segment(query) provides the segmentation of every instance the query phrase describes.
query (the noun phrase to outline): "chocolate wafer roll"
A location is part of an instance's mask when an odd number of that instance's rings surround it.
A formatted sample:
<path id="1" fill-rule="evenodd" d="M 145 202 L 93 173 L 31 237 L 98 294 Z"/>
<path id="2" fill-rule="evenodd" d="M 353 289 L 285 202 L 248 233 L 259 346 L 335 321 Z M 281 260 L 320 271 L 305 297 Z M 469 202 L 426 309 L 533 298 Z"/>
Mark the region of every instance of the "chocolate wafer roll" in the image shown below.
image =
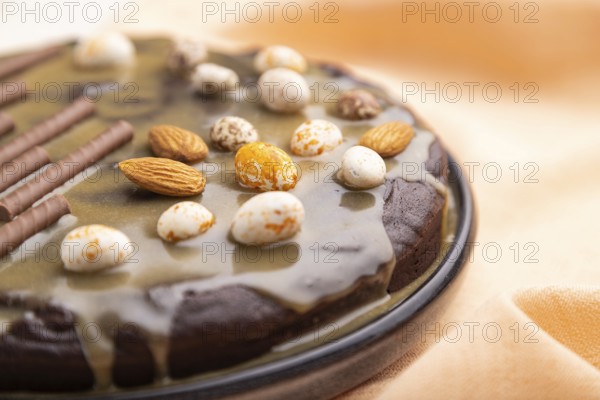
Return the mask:
<path id="1" fill-rule="evenodd" d="M 84 98 L 79 98 L 70 105 L 57 113 L 51 117 L 36 125 L 28 131 L 16 137 L 11 141 L 0 147 L 0 165 L 10 161 L 32 147 L 46 142 L 59 135 L 78 122 L 92 115 L 96 110 L 95 105 Z"/>
<path id="2" fill-rule="evenodd" d="M 57 55 L 61 52 L 61 47 L 49 47 L 47 48 L 24 54 L 18 55 L 2 61 L 0 61 L 0 78 L 3 78 L 13 74 L 24 70 L 50 58 Z"/>
<path id="3" fill-rule="evenodd" d="M 4 82 L 0 83 L 0 106 L 6 105 L 15 101 L 24 99 L 26 96 L 26 86 L 25 82 L 21 81 L 15 81 L 13 82 Z"/>
<path id="4" fill-rule="evenodd" d="M 71 213 L 70 206 L 65 197 L 61 195 L 56 195 L 23 213 L 19 218 L 0 227 L 0 257 L 4 256 L 13 250 L 33 235 L 54 224 L 64 215 Z"/>
<path id="5" fill-rule="evenodd" d="M 8 115 L 4 113 L 0 112 L 0 136 L 1 136 L 13 130 L 15 126 L 13 119 Z"/>
<path id="6" fill-rule="evenodd" d="M 43 173 L 41 178 L 30 181 L 9 194 L 0 200 L 0 220 L 9 221 L 22 212 L 42 197 L 63 184 L 76 175 L 133 138 L 133 127 L 127 121 L 120 121 L 54 165 L 57 168 L 52 168 L 51 177 L 45 177 Z M 52 167 L 50 165 L 46 171 Z"/>
<path id="7" fill-rule="evenodd" d="M 36 146 L 10 162 L 3 164 L 0 170 L 0 193 L 11 186 L 40 168 L 50 163 L 50 157 L 46 150 L 38 146 Z"/>

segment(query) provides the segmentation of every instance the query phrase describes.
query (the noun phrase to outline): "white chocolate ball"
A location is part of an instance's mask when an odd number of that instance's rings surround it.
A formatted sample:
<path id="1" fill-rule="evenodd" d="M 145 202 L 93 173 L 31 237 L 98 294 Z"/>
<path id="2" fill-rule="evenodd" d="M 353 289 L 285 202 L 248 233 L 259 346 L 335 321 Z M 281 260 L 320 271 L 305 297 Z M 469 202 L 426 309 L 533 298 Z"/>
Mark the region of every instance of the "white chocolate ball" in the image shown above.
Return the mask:
<path id="1" fill-rule="evenodd" d="M 342 143 L 343 137 L 339 128 L 334 124 L 328 121 L 318 119 L 305 122 L 297 128 L 292 136 L 291 143 L 291 149 L 294 154 L 301 156 L 315 156 L 333 150 Z"/>
<path id="2" fill-rule="evenodd" d="M 215 218 L 213 214 L 201 204 L 189 201 L 183 201 L 175 204 L 162 213 L 157 224 L 157 233 L 164 241 L 175 242 L 192 238 L 206 232 L 215 222 Z"/>
<path id="3" fill-rule="evenodd" d="M 118 230 L 104 225 L 95 224 L 76 228 L 68 233 L 63 240 L 61 244 L 61 258 L 64 264 L 65 269 L 76 272 L 93 272 L 111 268 L 124 263 L 131 252 L 135 251 L 136 247 L 125 234 Z"/>
<path id="4" fill-rule="evenodd" d="M 210 133 L 210 138 L 213 144 L 218 148 L 225 151 L 236 151 L 244 145 L 248 143 L 259 141 L 259 136 L 256 130 L 252 124 L 243 118 L 232 116 L 227 116 L 216 121 L 211 128 Z"/>
<path id="5" fill-rule="evenodd" d="M 122 34 L 117 32 L 111 32 L 94 36 L 80 40 L 74 47 L 73 54 L 75 64 L 81 67 L 88 68 L 97 68 L 128 64 L 133 62 L 135 55 L 135 47 L 129 38 Z"/>
<path id="6" fill-rule="evenodd" d="M 236 89 L 239 84 L 239 78 L 236 72 L 228 68 L 212 63 L 205 63 L 196 66 L 191 75 L 190 78 L 192 86 L 198 93 L 205 95 L 214 95 L 224 91 L 232 91 Z"/>
<path id="7" fill-rule="evenodd" d="M 262 74 L 258 82 L 261 92 L 261 101 L 266 107 L 275 112 L 288 113 L 298 112 L 307 106 L 310 100 L 310 89 L 305 79 L 298 73 L 292 70 L 285 68 L 275 68 L 269 70 Z"/>
<path id="8" fill-rule="evenodd" d="M 254 60 L 254 68 L 259 73 L 263 73 L 270 69 L 282 67 L 287 68 L 303 74 L 307 69 L 307 63 L 304 57 L 294 49 L 286 46 L 277 45 L 267 47 L 258 52 Z"/>
<path id="9" fill-rule="evenodd" d="M 344 184 L 350 188 L 362 190 L 363 189 L 369 189 L 383 184 L 385 180 L 386 166 L 384 161 L 379 154 L 369 148 L 362 146 L 353 146 L 345 152 L 342 158 L 342 162 L 341 167 L 338 173 L 338 177 Z"/>

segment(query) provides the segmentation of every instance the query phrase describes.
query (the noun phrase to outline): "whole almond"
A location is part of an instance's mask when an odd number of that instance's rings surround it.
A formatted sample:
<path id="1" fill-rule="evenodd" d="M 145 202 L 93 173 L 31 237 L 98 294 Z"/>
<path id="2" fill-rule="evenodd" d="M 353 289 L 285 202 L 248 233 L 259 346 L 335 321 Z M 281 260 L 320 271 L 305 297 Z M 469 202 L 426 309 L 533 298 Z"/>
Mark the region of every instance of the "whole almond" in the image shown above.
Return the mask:
<path id="1" fill-rule="evenodd" d="M 152 192 L 164 195 L 178 197 L 184 197 L 197 195 L 203 192 L 206 184 L 206 179 L 204 175 L 195 169 L 187 165 L 180 162 L 164 158 L 145 157 L 126 160 L 118 163 L 120 170 L 124 173 L 127 178 L 137 185 Z"/>
<path id="2" fill-rule="evenodd" d="M 414 137 L 415 133 L 411 125 L 398 121 L 384 124 L 373 128 L 366 132 L 360 139 L 359 144 L 375 151 L 382 157 L 392 157 L 404 151 Z"/>
<path id="3" fill-rule="evenodd" d="M 208 147 L 201 137 L 187 130 L 171 125 L 159 125 L 151 128 L 149 132 L 149 141 L 153 151 L 156 156 L 170 159 L 186 163 L 192 163 L 202 161 L 208 154 Z"/>

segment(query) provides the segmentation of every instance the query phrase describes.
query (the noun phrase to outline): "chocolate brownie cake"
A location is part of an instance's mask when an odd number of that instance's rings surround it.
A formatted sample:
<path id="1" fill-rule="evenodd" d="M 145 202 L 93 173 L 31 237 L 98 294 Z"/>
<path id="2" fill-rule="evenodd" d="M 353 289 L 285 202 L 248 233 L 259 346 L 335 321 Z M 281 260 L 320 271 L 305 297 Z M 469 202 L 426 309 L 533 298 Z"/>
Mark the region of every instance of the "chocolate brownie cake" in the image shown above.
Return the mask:
<path id="1" fill-rule="evenodd" d="M 0 391 L 71 391 L 106 390 L 156 384 L 235 366 L 270 352 L 274 346 L 385 297 L 415 281 L 434 263 L 444 236 L 444 222 L 447 209 L 447 158 L 438 138 L 406 108 L 390 99 L 383 90 L 359 81 L 332 65 L 305 64 L 301 56 L 277 48 L 274 53 L 231 55 L 203 51 L 196 43 L 181 44 L 173 50 L 171 41 L 164 39 L 135 40 L 135 56 L 126 44 L 113 37 L 114 58 L 87 58 L 85 50 L 70 44 L 35 65 L 22 62 L 4 74 L 2 88 L 13 100 L 1 110 L 6 132 L 0 140 L 3 182 L 0 210 L 5 223 L 0 229 L 4 256 L 0 265 Z M 255 164 L 262 155 L 293 160 L 294 170 L 289 186 L 276 180 L 267 189 L 244 176 L 237 164 L 244 154 Z M 115 253 L 112 262 L 105 263 L 97 253 L 66 261 L 64 242 L 80 243 L 92 232 L 112 239 L 98 247 Z M 267 83 L 265 73 L 289 83 L 302 76 L 300 100 L 277 105 L 281 99 L 258 99 Z M 279 203 L 298 205 L 281 226 L 255 228 L 240 212 L 253 206 L 257 214 L 282 212 L 272 207 Z M 182 231 L 186 221 L 173 219 L 178 207 L 190 207 L 190 220 L 197 217 L 203 221 L 193 234 Z M 262 193 L 289 193 L 290 197 L 259 197 Z M 82 95 L 94 106 L 76 105 Z M 30 139 L 26 144 L 13 144 L 21 135 Z M 314 134 L 321 148 L 305 138 Z M 73 162 L 73 171 L 66 168 L 64 160 Z M 385 175 L 377 175 L 380 161 Z M 364 167 L 360 161 L 376 160 Z M 24 93 L 14 101 L 16 91 Z"/>

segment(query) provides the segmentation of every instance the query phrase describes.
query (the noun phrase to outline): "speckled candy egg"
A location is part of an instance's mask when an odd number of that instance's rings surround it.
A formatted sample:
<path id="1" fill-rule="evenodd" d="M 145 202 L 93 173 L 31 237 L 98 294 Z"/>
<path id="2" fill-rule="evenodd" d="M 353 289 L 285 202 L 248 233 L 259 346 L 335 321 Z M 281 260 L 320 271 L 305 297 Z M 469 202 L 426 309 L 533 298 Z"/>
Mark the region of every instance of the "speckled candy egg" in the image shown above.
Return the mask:
<path id="1" fill-rule="evenodd" d="M 174 41 L 173 46 L 168 56 L 167 65 L 171 71 L 179 73 L 187 73 L 193 69 L 196 66 L 204 62 L 207 56 L 207 48 L 201 40 L 189 38 L 179 38 Z"/>
<path id="2" fill-rule="evenodd" d="M 354 89 L 343 92 L 339 98 L 336 107 L 338 116 L 345 119 L 354 120 L 362 120 L 371 119 L 377 117 L 382 111 L 381 105 L 375 96 L 366 90 L 358 89 Z"/>
<path id="3" fill-rule="evenodd" d="M 75 64 L 81 67 L 88 68 L 94 68 L 107 67 L 131 63 L 134 59 L 135 53 L 135 47 L 129 38 L 122 34 L 117 32 L 110 32 L 80 40 L 74 47 L 73 54 Z"/>
<path id="4" fill-rule="evenodd" d="M 375 151 L 363 146 L 353 146 L 344 153 L 342 160 L 341 167 L 338 173 L 338 177 L 344 184 L 350 188 L 362 190 L 372 188 L 383 184 L 385 180 L 386 168 L 385 162 Z"/>
<path id="5" fill-rule="evenodd" d="M 300 200 L 292 194 L 285 192 L 270 192 L 257 195 L 243 204 L 234 216 L 231 228 L 232 237 L 239 243 L 250 245 L 263 245 L 278 242 L 292 237 L 300 230 L 305 218 L 305 210 Z"/>
<path id="6" fill-rule="evenodd" d="M 93 272 L 111 268 L 121 264 L 126 261 L 129 254 L 134 251 L 136 247 L 124 233 L 116 229 L 103 225 L 96 224 L 78 227 L 68 233 L 63 240 L 61 247 L 61 256 L 65 269 L 76 272 Z"/>
<path id="7" fill-rule="evenodd" d="M 262 74 L 258 82 L 261 94 L 260 99 L 265 106 L 272 111 L 283 113 L 291 113 L 300 111 L 307 106 L 310 100 L 310 89 L 305 79 L 298 73 L 290 69 L 284 68 L 275 68 L 269 70 Z"/>
<path id="8" fill-rule="evenodd" d="M 236 89 L 239 84 L 239 78 L 236 72 L 228 68 L 212 63 L 205 63 L 196 66 L 191 74 L 190 79 L 192 86 L 196 92 L 206 96 L 215 95 L 225 91 L 230 92 Z"/>
<path id="9" fill-rule="evenodd" d="M 298 168 L 289 155 L 283 150 L 274 145 L 262 142 L 256 142 L 247 144 L 240 148 L 236 154 L 234 161 L 237 181 L 241 186 L 256 189 L 263 191 L 287 191 L 294 188 L 298 180 Z"/>
<path id="10" fill-rule="evenodd" d="M 259 140 L 259 136 L 256 130 L 252 124 L 246 120 L 240 117 L 228 116 L 229 117 L 224 117 L 216 121 L 211 128 L 210 133 L 210 138 L 213 144 L 219 149 L 225 151 L 236 151 L 244 145 L 250 143 L 255 142 Z"/>
<path id="11" fill-rule="evenodd" d="M 319 155 L 325 152 L 331 151 L 341 144 L 343 139 L 340 129 L 334 124 L 328 121 L 322 120 L 312 120 L 304 123 L 297 128 L 292 136 L 291 143 L 291 149 L 294 154 L 301 156 L 312 156 Z"/>
<path id="12" fill-rule="evenodd" d="M 157 224 L 157 231 L 159 236 L 166 241 L 175 242 L 192 238 L 205 232 L 215 224 L 215 216 L 205 207 L 201 204 L 189 201 L 183 201 L 175 204 L 162 213 Z"/>
<path id="13" fill-rule="evenodd" d="M 272 68 L 284 67 L 295 71 L 301 73 L 305 72 L 307 68 L 307 63 L 304 57 L 297 51 L 287 46 L 276 45 L 267 47 L 258 52 L 254 60 L 254 68 L 259 73 L 263 73 Z"/>

